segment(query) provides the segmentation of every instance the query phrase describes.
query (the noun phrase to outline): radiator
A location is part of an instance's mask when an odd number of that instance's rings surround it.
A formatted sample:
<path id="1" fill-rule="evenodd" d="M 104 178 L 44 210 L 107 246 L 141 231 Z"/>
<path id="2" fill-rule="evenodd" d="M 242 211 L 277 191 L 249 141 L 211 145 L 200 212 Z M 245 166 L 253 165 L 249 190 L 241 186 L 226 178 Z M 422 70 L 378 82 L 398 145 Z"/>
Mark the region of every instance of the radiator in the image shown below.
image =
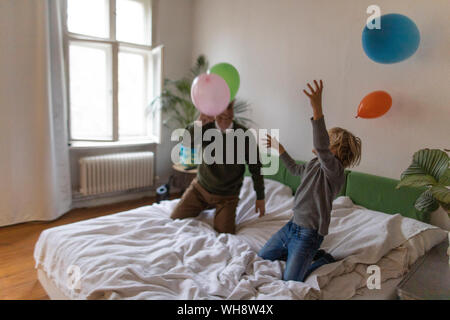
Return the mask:
<path id="1" fill-rule="evenodd" d="M 134 153 L 124 153 L 84 157 L 79 160 L 80 168 L 80 193 L 84 195 L 91 195 L 123 191 L 153 186 L 153 170 L 154 156 L 153 152 L 136 152 Z"/>

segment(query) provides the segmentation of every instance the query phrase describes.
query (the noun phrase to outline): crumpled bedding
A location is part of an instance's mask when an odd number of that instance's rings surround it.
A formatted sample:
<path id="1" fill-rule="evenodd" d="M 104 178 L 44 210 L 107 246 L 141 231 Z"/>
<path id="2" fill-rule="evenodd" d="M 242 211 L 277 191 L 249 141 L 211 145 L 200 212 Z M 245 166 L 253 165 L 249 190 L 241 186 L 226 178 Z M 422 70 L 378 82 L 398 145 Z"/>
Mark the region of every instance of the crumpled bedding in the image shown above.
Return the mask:
<path id="1" fill-rule="evenodd" d="M 65 296 L 74 299 L 346 299 L 355 295 L 359 289 L 365 287 L 368 276 L 367 267 L 373 264 L 380 266 L 382 282 L 404 275 L 416 258 L 446 237 L 446 232 L 435 227 L 397 215 L 388 215 L 355 206 L 348 197 L 341 197 L 334 201 L 329 234 L 321 246 L 340 261 L 318 268 L 305 282 L 281 281 L 285 263 L 281 261 L 266 261 L 257 256 L 257 252 L 272 235 L 288 222 L 292 215 L 293 197 L 289 188 L 273 180 L 266 180 L 266 216 L 258 218 L 254 205 L 256 199 L 251 179 L 245 178 L 237 211 L 237 235 L 217 234 L 212 227 L 214 210 L 203 211 L 196 219 L 171 220 L 170 215 L 178 200 L 169 201 L 120 213 L 44 230 L 35 246 L 34 253 L 36 264 Z M 74 266 L 81 272 L 73 286 Z M 417 240 L 423 234 L 429 234 L 426 240 Z M 419 242 L 421 249 L 414 249 Z"/>

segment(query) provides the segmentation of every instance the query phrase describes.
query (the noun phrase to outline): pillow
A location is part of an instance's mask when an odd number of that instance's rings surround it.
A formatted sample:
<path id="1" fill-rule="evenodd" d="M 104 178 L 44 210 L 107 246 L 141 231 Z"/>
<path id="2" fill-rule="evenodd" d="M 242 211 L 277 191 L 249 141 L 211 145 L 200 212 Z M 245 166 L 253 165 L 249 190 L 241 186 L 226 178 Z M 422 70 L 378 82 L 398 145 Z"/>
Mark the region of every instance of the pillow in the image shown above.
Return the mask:
<path id="1" fill-rule="evenodd" d="M 404 244 L 409 246 L 411 254 L 411 261 L 416 256 L 424 253 L 446 238 L 447 232 L 434 226 L 410 218 L 404 217 L 399 214 L 392 215 L 367 209 L 353 204 L 352 200 L 348 197 L 339 197 L 333 203 L 333 210 L 331 214 L 329 233 L 325 238 L 321 247 L 339 260 L 349 257 L 354 258 L 356 263 L 375 263 L 392 250 Z"/>
<path id="2" fill-rule="evenodd" d="M 306 281 L 309 285 L 321 288 L 321 299 L 327 299 L 338 297 L 345 299 L 352 297 L 358 289 L 366 286 L 366 281 L 368 276 L 367 267 L 371 265 L 377 265 L 381 270 L 382 283 L 390 279 L 399 277 L 405 274 L 410 266 L 422 255 L 446 238 L 447 232 L 436 227 L 416 220 L 404 217 L 399 214 L 392 215 L 370 210 L 354 204 L 349 197 L 339 197 L 333 203 L 329 232 L 322 244 L 322 248 L 332 254 L 339 261 L 319 267 Z"/>
<path id="3" fill-rule="evenodd" d="M 407 262 L 409 268 L 418 258 L 422 256 L 431 249 L 435 246 L 444 241 L 448 232 L 444 231 L 444 234 L 441 229 L 430 229 L 422 232 L 410 239 L 403 245 L 407 250 L 408 253 L 407 258 Z"/>

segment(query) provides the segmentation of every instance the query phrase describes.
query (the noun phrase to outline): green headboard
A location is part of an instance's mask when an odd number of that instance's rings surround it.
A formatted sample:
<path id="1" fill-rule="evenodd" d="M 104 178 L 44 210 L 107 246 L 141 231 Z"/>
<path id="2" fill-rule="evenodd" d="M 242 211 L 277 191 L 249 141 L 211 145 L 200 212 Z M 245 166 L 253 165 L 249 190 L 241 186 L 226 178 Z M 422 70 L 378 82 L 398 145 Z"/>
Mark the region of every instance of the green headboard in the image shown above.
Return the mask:
<path id="1" fill-rule="evenodd" d="M 390 214 L 400 213 L 401 215 L 422 221 L 427 222 L 425 216 L 415 209 L 414 204 L 416 200 L 425 189 L 419 188 L 407 188 L 395 189 L 399 181 L 394 179 L 357 172 L 350 172 L 347 178 L 346 187 L 346 195 L 350 197 L 355 204 L 363 206 L 372 210 L 379 211 Z"/>
<path id="2" fill-rule="evenodd" d="M 354 203 L 372 210 L 378 211 L 390 214 L 394 214 L 398 213 L 404 216 L 427 222 L 424 216 L 414 208 L 414 204 L 416 200 L 425 189 L 419 188 L 409 188 L 395 189 L 398 180 L 352 171 L 346 171 L 346 183 L 343 189 L 338 196 L 346 195 L 351 198 Z M 300 177 L 291 176 L 280 160 L 278 172 L 274 175 L 266 175 L 265 178 L 274 180 L 282 183 L 290 187 L 294 194 L 300 183 Z M 246 176 L 250 175 L 247 167 Z M 305 163 L 302 161 L 297 161 L 297 163 Z"/>

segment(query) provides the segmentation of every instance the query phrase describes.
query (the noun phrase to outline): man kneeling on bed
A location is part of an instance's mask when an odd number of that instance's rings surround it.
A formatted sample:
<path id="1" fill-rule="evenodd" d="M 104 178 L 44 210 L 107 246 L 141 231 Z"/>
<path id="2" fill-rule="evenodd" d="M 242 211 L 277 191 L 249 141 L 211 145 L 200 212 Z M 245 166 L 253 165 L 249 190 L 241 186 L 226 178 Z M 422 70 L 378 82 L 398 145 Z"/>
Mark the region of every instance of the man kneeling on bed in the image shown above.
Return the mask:
<path id="1" fill-rule="evenodd" d="M 344 169 L 359 163 L 361 155 L 361 140 L 343 128 L 333 128 L 327 132 L 322 109 L 322 100 L 323 82 L 314 81 L 315 88 L 308 84 L 310 92 L 303 90 L 310 100 L 313 111 L 312 120 L 314 153 L 318 156 L 304 165 L 297 164 L 287 153 L 282 145 L 274 138 L 267 136 L 266 145 L 279 150 L 280 158 L 292 175 L 301 176 L 302 180 L 295 194 L 293 213 L 293 219 L 269 239 L 269 240 L 257 255 L 267 260 L 285 260 L 286 265 L 282 280 L 304 281 L 312 271 L 325 264 L 334 262 L 333 256 L 319 249 L 324 238 L 328 233 L 332 203 L 346 182 Z"/>
<path id="2" fill-rule="evenodd" d="M 171 219 L 180 219 L 196 217 L 204 210 L 215 208 L 214 228 L 217 232 L 234 234 L 236 210 L 239 200 L 239 195 L 245 172 L 245 163 L 247 163 L 251 174 L 256 195 L 255 211 L 262 217 L 265 213 L 265 205 L 264 180 L 261 174 L 261 163 L 259 157 L 259 153 L 256 143 L 256 139 L 252 139 L 251 135 L 247 135 L 244 143 L 238 143 L 235 135 L 232 140 L 227 139 L 229 133 L 238 132 L 247 132 L 247 129 L 234 121 L 234 101 L 232 101 L 224 112 L 215 118 L 200 114 L 198 121 L 187 128 L 188 136 L 192 137 L 190 143 L 192 148 L 201 143 L 204 150 L 215 141 L 216 136 L 221 137 L 223 142 L 223 153 L 213 155 L 217 161 L 213 162 L 203 160 L 199 166 L 197 176 L 185 192 L 171 215 Z M 202 139 L 208 130 L 215 130 L 213 139 Z M 200 141 L 196 141 L 194 129 L 201 130 Z M 234 142 L 234 157 L 230 148 Z M 186 145 L 186 136 L 183 140 L 183 145 Z"/>

